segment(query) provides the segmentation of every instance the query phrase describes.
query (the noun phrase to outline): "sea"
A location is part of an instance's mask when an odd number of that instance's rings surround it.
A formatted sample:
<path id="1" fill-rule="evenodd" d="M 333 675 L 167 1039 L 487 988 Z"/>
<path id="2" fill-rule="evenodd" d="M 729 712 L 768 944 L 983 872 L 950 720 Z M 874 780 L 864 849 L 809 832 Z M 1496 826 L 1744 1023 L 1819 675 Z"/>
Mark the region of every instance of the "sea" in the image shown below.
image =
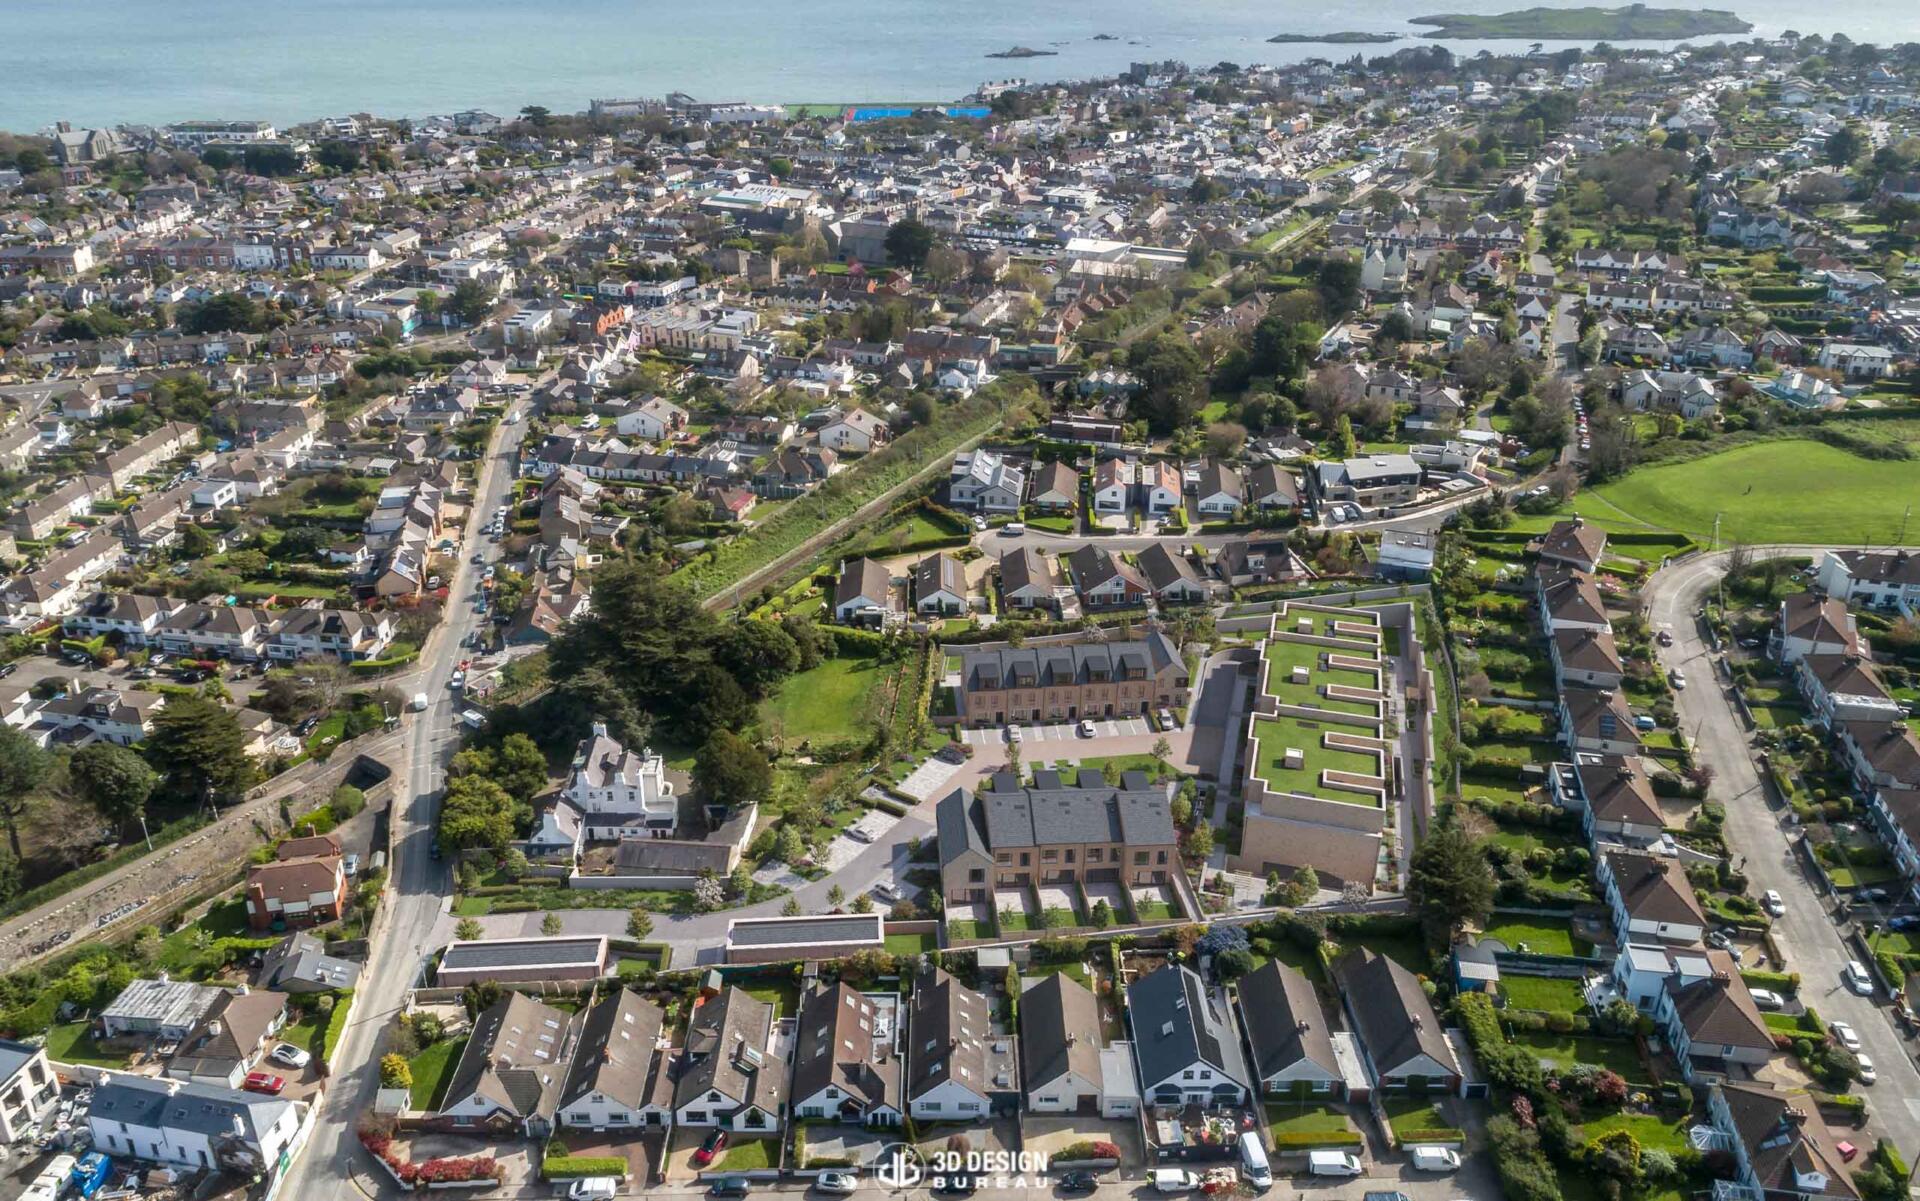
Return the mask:
<path id="1" fill-rule="evenodd" d="M 35 133 L 63 120 L 79 126 L 254 118 L 284 124 L 358 112 L 415 117 L 477 108 L 507 116 L 534 104 L 559 112 L 581 111 L 594 97 L 659 97 L 678 90 L 704 101 L 834 104 L 951 102 L 986 81 L 1017 77 L 1038 81 L 1110 76 L 1138 61 L 1256 64 L 1381 54 L 1423 42 L 1406 18 L 1436 11 L 1502 12 L 1539 0 L 1391 0 L 1354 7 L 1296 0 L 737 0 L 713 4 L 655 0 L 0 0 L 0 129 Z M 1834 33 L 1881 44 L 1920 39 L 1920 20 L 1911 4 L 1885 0 L 1837 0 L 1812 17 L 1798 0 L 1710 0 L 1752 22 L 1758 35 Z M 1267 43 L 1272 34 L 1342 31 L 1407 32 L 1406 42 L 1360 46 Z M 1525 41 L 1443 42 L 1462 56 L 1525 49 Z M 1018 45 L 1055 53 L 1046 57 L 998 60 L 987 55 Z"/>

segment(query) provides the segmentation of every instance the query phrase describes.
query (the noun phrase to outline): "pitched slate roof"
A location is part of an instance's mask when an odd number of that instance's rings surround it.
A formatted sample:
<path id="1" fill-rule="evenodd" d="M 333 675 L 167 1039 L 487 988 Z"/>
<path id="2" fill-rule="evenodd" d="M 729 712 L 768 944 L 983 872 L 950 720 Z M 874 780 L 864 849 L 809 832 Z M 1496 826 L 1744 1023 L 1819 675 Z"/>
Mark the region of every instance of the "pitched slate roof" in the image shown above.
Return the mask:
<path id="1" fill-rule="evenodd" d="M 1762 1084 L 1729 1081 L 1720 1086 L 1736 1135 L 1747 1150 L 1748 1161 L 1762 1189 L 1784 1195 L 1805 1193 L 1801 1179 L 1816 1172 L 1827 1177 L 1821 1195 L 1843 1201 L 1860 1197 L 1846 1165 L 1809 1094 L 1784 1092 Z"/>
<path id="2" fill-rule="evenodd" d="M 984 997 L 958 982 L 942 968 L 929 966 L 918 977 L 909 1002 L 907 1098 L 915 1099 L 950 1081 L 983 1097 L 1014 1088 L 1011 1040 L 993 1037 L 990 1020 L 991 1007 Z"/>
<path id="3" fill-rule="evenodd" d="M 1708 921 L 1682 866 L 1671 858 L 1623 850 L 1607 851 L 1604 858 L 1630 919 L 1705 927 Z"/>
<path id="4" fill-rule="evenodd" d="M 1020 1000 L 1020 1048 L 1023 1085 L 1029 1094 L 1070 1072 L 1092 1085 L 1102 1081 L 1101 1059 L 1102 1039 L 1098 1000 L 1091 991 L 1064 973 L 1052 973 L 1025 987 Z"/>
<path id="5" fill-rule="evenodd" d="M 1596 762 L 1581 762 L 1577 768 L 1580 788 L 1596 821 L 1628 823 L 1658 827 L 1665 825 L 1665 819 L 1648 779 L 1634 759 L 1607 755 Z"/>
<path id="6" fill-rule="evenodd" d="M 571 1030 L 572 1016 L 519 993 L 510 993 L 476 1017 L 473 1028 L 449 1081 L 443 1108 L 451 1108 L 471 1097 L 480 1097 L 521 1118 L 551 1113 L 565 1073 Z"/>
<path id="7" fill-rule="evenodd" d="M 1127 989 L 1127 1004 L 1132 1020 L 1135 1053 L 1143 1083 L 1150 1088 L 1201 1062 L 1229 1079 L 1247 1085 L 1246 1074 L 1231 1021 L 1194 971 L 1183 964 L 1170 964 L 1137 979 Z"/>
<path id="8" fill-rule="evenodd" d="M 993 851 L 1021 847 L 1100 842 L 1137 846 L 1168 846 L 1177 841 L 1165 789 L 1152 786 L 1143 772 L 1124 772 L 1119 787 L 1108 784 L 1100 772 L 1085 768 L 1071 784 L 1049 769 L 1034 772 L 1034 787 L 1024 789 L 1011 771 L 995 775 L 993 790 L 977 798 L 986 844 Z"/>
<path id="9" fill-rule="evenodd" d="M 1725 951 L 1709 950 L 1706 957 L 1714 969 L 1712 976 L 1689 983 L 1670 993 L 1674 1011 L 1688 1035 L 1696 1044 L 1773 1050 L 1773 1037 L 1747 986 L 1740 978 L 1737 966 Z"/>
<path id="10" fill-rule="evenodd" d="M 801 1000 L 796 1033 L 791 1095 L 797 1100 L 811 1098 L 830 1085 L 870 1109 L 879 1106 L 900 1107 L 901 1062 L 894 1052 L 892 1024 L 897 1014 L 897 1006 L 890 1010 L 843 982 L 815 989 Z"/>
<path id="11" fill-rule="evenodd" d="M 1443 1066 L 1457 1063 L 1444 1037 L 1440 1021 L 1416 976 L 1391 958 L 1361 949 L 1340 962 L 1337 972 L 1341 988 L 1372 1062 L 1381 1073 L 1391 1073 L 1418 1055 L 1425 1055 Z"/>
<path id="12" fill-rule="evenodd" d="M 596 1093 L 635 1110 L 663 1096 L 661 1086 L 668 1076 L 669 1052 L 658 1047 L 666 1016 L 661 1009 L 630 990 L 622 988 L 602 998 L 582 1016 L 569 1069 L 560 1092 L 560 1107 L 570 1105 L 589 1093 Z M 661 1103 L 671 1105 L 670 1088 Z"/>
<path id="13" fill-rule="evenodd" d="M 766 1053 L 774 1012 L 773 1006 L 757 999 L 738 987 L 729 986 L 718 996 L 704 1002 L 692 1013 L 683 1047 L 689 1062 L 682 1072 L 675 1091 L 676 1106 L 684 1106 L 710 1089 L 775 1114 L 787 1096 L 787 1070 L 785 1062 Z M 757 1064 L 748 1052 L 758 1053 Z"/>
<path id="14" fill-rule="evenodd" d="M 1264 1081 L 1305 1059 L 1332 1076 L 1340 1075 L 1332 1044 L 1329 1023 L 1322 1012 L 1312 984 L 1297 970 L 1277 960 L 1271 960 L 1241 979 L 1238 985 L 1241 1011 L 1254 1054 L 1256 1074 Z"/>

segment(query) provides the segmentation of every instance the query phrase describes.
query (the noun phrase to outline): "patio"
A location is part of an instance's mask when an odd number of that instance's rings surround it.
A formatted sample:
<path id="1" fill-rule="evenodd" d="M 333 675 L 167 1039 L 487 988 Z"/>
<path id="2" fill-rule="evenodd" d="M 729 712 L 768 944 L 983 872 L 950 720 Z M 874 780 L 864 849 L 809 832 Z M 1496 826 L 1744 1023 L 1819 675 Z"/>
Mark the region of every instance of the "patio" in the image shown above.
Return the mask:
<path id="1" fill-rule="evenodd" d="M 1025 931 L 1038 925 L 1040 911 L 1028 889 L 1022 888 L 995 888 L 994 905 L 997 922 L 1002 933 Z"/>
<path id="2" fill-rule="evenodd" d="M 1180 916 L 1180 910 L 1174 890 L 1170 884 L 1146 884 L 1133 886 L 1131 890 L 1134 909 L 1139 921 L 1172 920 Z"/>
<path id="3" fill-rule="evenodd" d="M 875 1162 L 883 1150 L 901 1139 L 901 1132 L 825 1123 L 805 1123 L 804 1128 L 804 1158 L 797 1166 L 803 1169 L 820 1161 L 850 1163 L 863 1169 Z"/>
<path id="4" fill-rule="evenodd" d="M 1146 1162 L 1138 1122 L 1129 1120 L 1112 1120 L 1086 1115 L 1044 1116 L 1029 1114 L 1023 1118 L 1022 1135 L 1026 1151 L 1049 1159 L 1071 1144 L 1083 1141 L 1101 1141 L 1113 1143 L 1121 1150 L 1121 1167 L 1137 1166 Z"/>
<path id="5" fill-rule="evenodd" d="M 1122 922 L 1126 921 L 1129 910 L 1126 900 L 1126 889 L 1116 882 L 1105 881 L 1101 882 L 1088 882 L 1083 885 L 1090 912 L 1104 900 L 1114 914 L 1116 921 Z"/>
<path id="6" fill-rule="evenodd" d="M 1078 925 L 1084 921 L 1080 908 L 1077 888 L 1070 884 L 1040 884 L 1036 889 L 1042 919 L 1049 925 L 1069 924 Z M 1070 921 L 1063 922 L 1058 919 L 1060 914 L 1071 915 Z"/>

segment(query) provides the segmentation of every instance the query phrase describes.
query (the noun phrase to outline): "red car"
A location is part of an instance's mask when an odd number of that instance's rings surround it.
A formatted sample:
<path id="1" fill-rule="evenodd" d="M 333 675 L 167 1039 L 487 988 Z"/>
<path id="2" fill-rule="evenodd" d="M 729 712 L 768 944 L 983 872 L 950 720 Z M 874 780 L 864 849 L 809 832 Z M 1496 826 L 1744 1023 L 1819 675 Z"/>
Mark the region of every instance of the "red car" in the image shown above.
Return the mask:
<path id="1" fill-rule="evenodd" d="M 691 1157 L 693 1165 L 699 1167 L 710 1165 L 727 1143 L 727 1132 L 720 1128 L 714 1128 Z"/>
<path id="2" fill-rule="evenodd" d="M 248 1091 L 269 1094 L 279 1094 L 284 1089 L 286 1082 L 283 1076 L 267 1072 L 258 1071 L 247 1074 L 242 1087 Z"/>

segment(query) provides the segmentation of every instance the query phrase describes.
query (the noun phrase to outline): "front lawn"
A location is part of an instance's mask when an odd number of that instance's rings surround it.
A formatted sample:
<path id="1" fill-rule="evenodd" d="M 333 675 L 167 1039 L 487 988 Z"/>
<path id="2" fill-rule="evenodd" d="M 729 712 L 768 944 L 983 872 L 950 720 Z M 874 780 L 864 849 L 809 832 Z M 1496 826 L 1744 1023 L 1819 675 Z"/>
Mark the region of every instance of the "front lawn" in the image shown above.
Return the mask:
<path id="1" fill-rule="evenodd" d="M 748 1139 L 739 1142 L 731 1143 L 723 1153 L 715 1167 L 716 1171 L 738 1172 L 764 1170 L 776 1165 L 775 1139 Z"/>
<path id="2" fill-rule="evenodd" d="M 408 1062 L 412 1071 L 411 1104 L 414 1110 L 430 1111 L 436 1109 L 441 1102 L 453 1069 L 467 1040 L 461 1039 L 444 1039 L 423 1049 Z"/>
<path id="3" fill-rule="evenodd" d="M 947 928 L 950 938 L 956 940 L 972 940 L 992 937 L 994 932 L 990 924 L 968 919 L 948 919 Z"/>
<path id="4" fill-rule="evenodd" d="M 1351 1146 L 1359 1139 L 1342 1107 L 1319 1102 L 1294 1103 L 1270 1101 L 1265 1105 L 1265 1114 L 1276 1146 L 1287 1149 L 1320 1146 Z"/>
<path id="5" fill-rule="evenodd" d="M 1455 1141 L 1464 1139 L 1464 1134 L 1451 1126 L 1437 1104 L 1424 1097 L 1404 1096 L 1387 1096 L 1382 1104 L 1396 1139 L 1403 1146 L 1414 1143 Z"/>
<path id="6" fill-rule="evenodd" d="M 908 956 L 929 953 L 937 949 L 938 943 L 936 934 L 889 934 L 885 936 L 884 949 L 890 954 L 898 956 Z"/>

